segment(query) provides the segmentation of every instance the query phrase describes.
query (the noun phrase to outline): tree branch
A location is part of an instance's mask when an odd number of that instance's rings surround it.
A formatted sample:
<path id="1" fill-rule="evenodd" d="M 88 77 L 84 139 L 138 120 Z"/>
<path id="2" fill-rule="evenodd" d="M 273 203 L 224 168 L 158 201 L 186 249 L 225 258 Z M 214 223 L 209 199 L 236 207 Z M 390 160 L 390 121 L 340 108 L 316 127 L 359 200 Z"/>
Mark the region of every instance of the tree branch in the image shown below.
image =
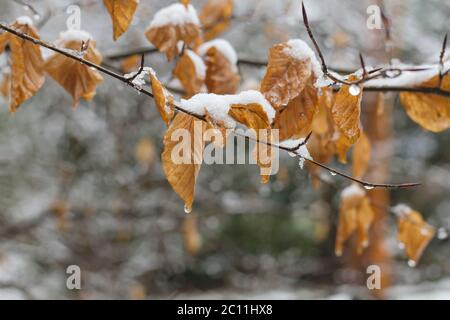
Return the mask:
<path id="1" fill-rule="evenodd" d="M 114 72 L 94 63 L 84 59 L 83 57 L 76 54 L 65 49 L 59 48 L 51 44 L 23 33 L 1 23 L 0 24 L 0 29 L 1 29 L 25 40 L 63 55 L 68 58 L 75 60 L 87 66 L 97 70 L 118 80 L 130 86 L 129 78 Z M 311 159 L 296 153 L 299 158 L 302 158 L 311 163 L 342 177 L 360 184 L 368 189 L 375 188 L 407 188 L 421 185 L 418 183 L 386 184 L 372 183 L 357 179 L 347 174 Z M 234 134 L 242 136 L 247 139 L 283 150 L 288 152 L 292 152 L 292 148 L 283 147 L 283 146 L 262 141 L 256 139 L 239 133 L 234 130 Z M 204 116 L 186 110 L 176 103 L 171 104 L 176 110 L 192 116 L 202 121 L 206 121 Z M 133 89 L 152 98 L 154 97 L 153 93 L 138 86 L 132 86 Z"/>

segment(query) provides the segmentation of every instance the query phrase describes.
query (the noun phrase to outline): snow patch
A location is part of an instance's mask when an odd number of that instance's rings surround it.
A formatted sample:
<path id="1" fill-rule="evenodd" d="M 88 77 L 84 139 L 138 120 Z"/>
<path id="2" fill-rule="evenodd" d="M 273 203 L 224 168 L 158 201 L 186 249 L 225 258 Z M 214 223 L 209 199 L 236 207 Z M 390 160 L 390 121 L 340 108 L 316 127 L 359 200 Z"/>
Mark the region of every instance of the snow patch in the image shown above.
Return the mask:
<path id="1" fill-rule="evenodd" d="M 169 25 L 182 25 L 190 23 L 200 26 L 200 22 L 197 13 L 195 9 L 192 5 L 188 5 L 187 8 L 181 3 L 176 3 L 162 9 L 157 12 L 154 16 L 148 28 L 155 28 L 164 26 Z"/>
<path id="2" fill-rule="evenodd" d="M 303 40 L 299 39 L 292 39 L 287 42 L 288 47 L 284 49 L 284 53 L 298 60 L 304 60 L 309 58 L 311 62 L 311 67 L 313 73 L 317 79 L 321 79 L 323 76 L 322 68 L 314 52 Z"/>
<path id="3" fill-rule="evenodd" d="M 186 50 L 186 53 L 194 64 L 197 76 L 202 80 L 204 80 L 206 76 L 206 66 L 204 62 L 201 57 L 191 50 Z"/>
<path id="4" fill-rule="evenodd" d="M 81 30 L 72 30 L 72 29 L 60 33 L 60 40 L 67 42 L 74 41 L 82 41 L 87 42 L 88 40 L 92 40 L 93 38 L 88 32 Z"/>
<path id="5" fill-rule="evenodd" d="M 237 67 L 238 57 L 236 52 L 232 45 L 226 40 L 224 39 L 216 39 L 211 41 L 206 42 L 199 47 L 198 51 L 201 56 L 205 56 L 207 52 L 211 47 L 215 47 L 218 51 L 224 55 L 225 57 L 237 71 Z"/>
<path id="6" fill-rule="evenodd" d="M 264 97 L 260 92 L 253 90 L 248 90 L 235 95 L 222 95 L 202 93 L 196 95 L 187 100 L 181 98 L 181 107 L 186 110 L 201 116 L 205 115 L 206 111 L 217 121 L 223 121 L 227 128 L 234 128 L 237 122 L 228 115 L 231 105 L 236 104 L 245 104 L 256 103 L 260 104 L 267 115 L 271 123 L 275 115 L 275 111 L 268 101 Z"/>
<path id="7" fill-rule="evenodd" d="M 305 144 L 301 146 L 294 152 L 293 153 L 289 152 L 289 154 L 293 157 L 299 156 L 300 157 L 299 164 L 300 168 L 303 169 L 305 161 L 305 159 L 313 160 L 313 159 L 310 154 L 306 144 Z M 288 139 L 290 140 L 281 141 L 279 145 L 286 148 L 295 148 L 305 141 L 305 139 Z"/>
<path id="8" fill-rule="evenodd" d="M 391 208 L 391 211 L 397 216 L 401 217 L 406 215 L 408 214 L 413 210 L 407 205 L 403 204 L 399 204 Z"/>
<path id="9" fill-rule="evenodd" d="M 33 24 L 33 22 L 31 18 L 27 16 L 22 16 L 16 19 L 17 23 L 22 24 L 20 25 L 25 25 L 32 26 Z"/>
<path id="10" fill-rule="evenodd" d="M 356 196 L 364 196 L 366 193 L 364 189 L 357 184 L 355 183 L 354 183 L 342 190 L 341 194 L 341 198 L 346 198 Z"/>

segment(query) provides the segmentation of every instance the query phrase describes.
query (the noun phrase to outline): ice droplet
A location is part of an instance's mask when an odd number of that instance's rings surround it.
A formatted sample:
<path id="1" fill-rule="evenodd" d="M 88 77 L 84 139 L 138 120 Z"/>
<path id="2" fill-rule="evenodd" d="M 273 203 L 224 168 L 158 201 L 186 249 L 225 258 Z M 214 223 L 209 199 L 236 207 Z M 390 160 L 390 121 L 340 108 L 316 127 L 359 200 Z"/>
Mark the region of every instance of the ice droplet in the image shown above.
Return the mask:
<path id="1" fill-rule="evenodd" d="M 359 86 L 355 84 L 352 84 L 349 89 L 349 93 L 354 96 L 356 96 L 360 94 L 361 90 Z"/>
<path id="2" fill-rule="evenodd" d="M 336 173 L 333 171 L 329 171 L 330 175 L 335 176 L 336 176 Z"/>
<path id="3" fill-rule="evenodd" d="M 370 190 L 374 189 L 374 186 L 370 185 L 364 185 L 364 187 L 366 190 Z"/>
<path id="4" fill-rule="evenodd" d="M 448 238 L 448 233 L 446 229 L 442 227 L 440 229 L 439 227 L 437 234 L 437 238 L 440 240 L 444 240 Z"/>
<path id="5" fill-rule="evenodd" d="M 408 259 L 408 266 L 412 268 L 414 268 L 417 264 L 414 260 L 410 259 L 409 261 Z"/>
<path id="6" fill-rule="evenodd" d="M 184 208 L 184 212 L 188 214 L 192 212 L 192 207 L 187 205 L 185 205 Z"/>

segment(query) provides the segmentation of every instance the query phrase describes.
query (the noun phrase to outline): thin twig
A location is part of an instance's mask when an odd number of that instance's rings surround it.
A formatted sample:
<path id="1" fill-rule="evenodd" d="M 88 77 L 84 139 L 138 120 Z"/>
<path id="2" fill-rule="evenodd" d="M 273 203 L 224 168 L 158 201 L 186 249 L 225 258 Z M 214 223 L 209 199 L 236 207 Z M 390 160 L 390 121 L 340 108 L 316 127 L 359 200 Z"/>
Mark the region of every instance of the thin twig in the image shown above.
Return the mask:
<path id="1" fill-rule="evenodd" d="M 20 32 L 1 23 L 0 24 L 0 28 L 23 39 L 31 42 L 37 45 L 41 46 L 70 58 L 110 76 L 120 81 L 129 85 L 130 83 L 129 78 L 114 72 L 87 60 L 68 51 L 57 47 L 53 45 Z M 418 183 L 392 184 L 382 184 L 372 183 L 357 179 L 349 175 L 309 158 L 308 158 L 296 153 L 297 156 L 304 159 L 309 162 L 326 170 L 340 176 L 360 184 L 367 188 L 405 188 L 417 186 L 420 184 Z M 270 146 L 272 146 L 284 151 L 291 152 L 293 148 L 290 148 L 258 140 L 234 131 L 235 135 L 240 135 L 247 139 Z M 192 116 L 202 121 L 206 121 L 204 116 L 186 110 L 174 102 L 172 105 L 178 111 Z M 136 90 L 152 98 L 154 97 L 151 92 L 138 86 L 131 86 Z"/>
<path id="2" fill-rule="evenodd" d="M 443 41 L 442 48 L 440 53 L 439 62 L 440 67 L 439 76 L 439 82 L 438 86 L 440 89 L 444 76 L 444 71 L 443 73 L 444 67 L 444 58 L 446 49 L 447 39 L 447 34 L 446 34 Z"/>

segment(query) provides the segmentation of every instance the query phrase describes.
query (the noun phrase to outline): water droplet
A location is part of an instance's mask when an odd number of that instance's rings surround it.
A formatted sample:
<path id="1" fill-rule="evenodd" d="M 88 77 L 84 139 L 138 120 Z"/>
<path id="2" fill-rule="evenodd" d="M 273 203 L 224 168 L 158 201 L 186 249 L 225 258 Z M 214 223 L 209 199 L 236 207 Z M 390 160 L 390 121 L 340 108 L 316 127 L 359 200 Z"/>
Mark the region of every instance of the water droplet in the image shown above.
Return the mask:
<path id="1" fill-rule="evenodd" d="M 190 206 L 185 205 L 184 208 L 184 212 L 188 214 L 192 212 L 192 207 Z"/>
<path id="2" fill-rule="evenodd" d="M 408 266 L 412 268 L 414 268 L 417 264 L 414 260 L 410 259 L 409 261 L 408 259 Z"/>
<path id="3" fill-rule="evenodd" d="M 33 17 L 35 20 L 39 20 L 40 19 L 40 15 L 38 14 L 34 14 Z"/>
<path id="4" fill-rule="evenodd" d="M 333 171 L 329 171 L 330 175 L 335 176 L 336 176 L 336 173 Z"/>
<path id="5" fill-rule="evenodd" d="M 448 233 L 446 229 L 442 227 L 440 229 L 439 227 L 437 234 L 437 238 L 440 240 L 444 240 L 448 238 Z"/>
<path id="6" fill-rule="evenodd" d="M 405 244 L 402 242 L 398 242 L 398 248 L 402 250 L 405 248 Z"/>
<path id="7" fill-rule="evenodd" d="M 354 96 L 356 96 L 360 94 L 361 90 L 359 86 L 355 84 L 351 85 L 349 89 L 349 93 Z"/>
<path id="8" fill-rule="evenodd" d="M 370 185 L 364 185 L 364 187 L 366 190 L 370 190 L 374 189 L 374 186 Z"/>

